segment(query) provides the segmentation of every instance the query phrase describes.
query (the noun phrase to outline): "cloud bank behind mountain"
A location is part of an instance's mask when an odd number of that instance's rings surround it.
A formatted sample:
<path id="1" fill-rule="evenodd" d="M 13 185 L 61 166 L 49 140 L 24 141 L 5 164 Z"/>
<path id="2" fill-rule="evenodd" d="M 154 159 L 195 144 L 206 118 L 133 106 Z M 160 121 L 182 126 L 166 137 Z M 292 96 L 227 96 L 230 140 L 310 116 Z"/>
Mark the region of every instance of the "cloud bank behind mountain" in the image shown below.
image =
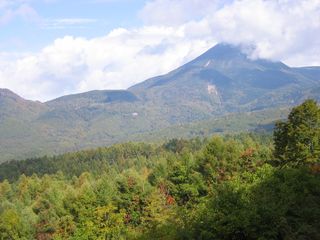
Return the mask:
<path id="1" fill-rule="evenodd" d="M 189 61 L 219 42 L 256 46 L 251 55 L 254 58 L 266 58 L 274 60 L 280 60 L 292 66 L 320 65 L 320 0 L 303 0 L 299 1 L 279 0 L 275 1 L 253 0 L 216 1 L 208 0 L 154 0 L 146 2 L 144 8 L 137 14 L 143 24 L 134 28 L 121 28 L 115 29 L 105 35 L 92 38 L 77 36 L 63 36 L 42 49 L 34 52 L 0 52 L 0 87 L 12 89 L 25 98 L 44 101 L 66 94 L 86 91 L 96 89 L 123 89 L 156 75 L 163 74 Z M 2 12 L 4 8 L 9 6 L 3 3 Z M 26 6 L 25 0 L 20 2 Z"/>

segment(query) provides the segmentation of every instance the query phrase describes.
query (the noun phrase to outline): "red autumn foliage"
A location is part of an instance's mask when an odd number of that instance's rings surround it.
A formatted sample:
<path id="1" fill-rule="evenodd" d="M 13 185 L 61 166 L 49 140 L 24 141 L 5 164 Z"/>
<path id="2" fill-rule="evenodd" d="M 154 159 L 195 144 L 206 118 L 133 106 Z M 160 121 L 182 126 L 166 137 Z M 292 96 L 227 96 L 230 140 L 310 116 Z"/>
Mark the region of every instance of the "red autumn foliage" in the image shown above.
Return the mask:
<path id="1" fill-rule="evenodd" d="M 255 149 L 251 147 L 248 148 L 242 153 L 240 157 L 243 158 L 245 158 L 252 157 L 255 151 Z"/>

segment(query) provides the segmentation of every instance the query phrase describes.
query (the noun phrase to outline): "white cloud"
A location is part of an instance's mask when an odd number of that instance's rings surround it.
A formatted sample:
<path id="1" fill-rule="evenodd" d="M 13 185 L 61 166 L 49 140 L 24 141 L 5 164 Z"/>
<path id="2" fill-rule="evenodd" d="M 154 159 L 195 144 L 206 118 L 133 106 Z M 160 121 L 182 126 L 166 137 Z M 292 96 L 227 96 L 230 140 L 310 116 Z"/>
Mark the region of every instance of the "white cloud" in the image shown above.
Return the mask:
<path id="1" fill-rule="evenodd" d="M 42 21 L 41 27 L 44 29 L 58 29 L 77 28 L 82 28 L 87 26 L 90 24 L 97 22 L 97 20 L 96 19 L 86 18 L 63 18 L 59 19 L 46 19 Z"/>
<path id="2" fill-rule="evenodd" d="M 199 32 L 204 35 L 210 36 L 217 41 L 221 42 L 253 44 L 257 46 L 256 56 L 279 60 L 283 60 L 292 65 L 320 64 L 320 60 L 317 60 L 320 52 L 320 0 L 276 0 L 272 1 L 260 0 L 242 0 L 226 1 L 214 0 L 210 1 L 206 0 L 155 0 L 147 3 L 140 14 L 145 23 L 161 25 L 180 24 L 182 23 L 196 33 Z"/>
<path id="3" fill-rule="evenodd" d="M 178 29 L 167 27 L 146 27 L 138 29 L 129 30 L 123 29 L 116 29 L 104 37 L 91 39 L 77 38 L 69 36 L 57 40 L 37 54 L 29 54 L 13 59 L 8 59 L 8 54 L 0 55 L 0 85 L 13 90 L 27 98 L 45 100 L 65 94 L 96 89 L 121 89 L 126 88 L 147 78 L 164 73 L 197 56 L 200 51 L 205 51 L 212 43 L 198 38 L 191 40 L 186 36 L 183 28 Z"/>
<path id="4" fill-rule="evenodd" d="M 69 36 L 55 40 L 55 42 L 38 52 L 11 57 L 6 54 L 0 54 L 0 86 L 9 88 L 28 98 L 45 100 L 65 94 L 96 89 L 113 89 L 126 88 L 147 78 L 170 71 L 200 54 L 216 43 L 222 41 L 237 44 L 253 44 L 257 46 L 253 57 L 263 57 L 278 60 L 282 60 L 291 65 L 299 66 L 304 65 L 320 65 L 320 0 L 303 0 L 299 1 L 279 0 L 270 1 L 260 0 L 244 0 L 224 1 L 202 0 L 154 0 L 146 4 L 140 15 L 146 23 L 144 27 L 133 29 L 115 29 L 106 36 L 88 39 Z"/>

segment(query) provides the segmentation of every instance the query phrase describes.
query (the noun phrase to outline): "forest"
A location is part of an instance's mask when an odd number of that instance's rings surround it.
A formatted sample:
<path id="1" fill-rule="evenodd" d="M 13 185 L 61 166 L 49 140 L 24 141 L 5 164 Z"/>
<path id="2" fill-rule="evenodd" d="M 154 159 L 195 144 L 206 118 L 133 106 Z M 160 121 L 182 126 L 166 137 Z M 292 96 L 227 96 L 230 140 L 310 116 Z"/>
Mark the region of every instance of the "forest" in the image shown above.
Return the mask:
<path id="1" fill-rule="evenodd" d="M 274 132 L 250 132 L 231 135 L 216 135 L 209 138 L 173 139 L 163 143 L 127 143 L 55 156 L 47 156 L 19 161 L 10 161 L 0 165 L 0 239 L 76 240 L 99 239 L 178 239 L 250 239 L 268 240 L 273 239 L 320 239 L 320 108 L 315 100 L 307 100 L 300 105 L 293 108 L 286 119 L 275 124 Z"/>

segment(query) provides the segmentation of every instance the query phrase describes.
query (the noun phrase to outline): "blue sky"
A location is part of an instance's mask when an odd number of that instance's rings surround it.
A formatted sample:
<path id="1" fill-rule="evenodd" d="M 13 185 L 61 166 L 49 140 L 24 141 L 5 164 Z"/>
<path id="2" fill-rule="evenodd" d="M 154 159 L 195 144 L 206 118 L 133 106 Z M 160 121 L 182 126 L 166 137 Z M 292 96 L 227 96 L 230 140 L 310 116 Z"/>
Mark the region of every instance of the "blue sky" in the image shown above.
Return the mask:
<path id="1" fill-rule="evenodd" d="M 79 36 L 90 38 L 106 34 L 115 28 L 121 27 L 128 28 L 136 27 L 142 24 L 142 22 L 138 15 L 139 10 L 143 8 L 145 1 L 139 0 L 53 0 L 51 1 L 25 1 L 14 3 L 6 8 L 0 9 L 0 13 L 4 16 L 6 12 L 19 11 L 23 6 L 25 10 L 16 16 L 6 20 L 0 21 L 1 32 L 0 33 L 0 51 L 34 51 L 49 44 L 55 39 L 66 35 Z"/>
<path id="2" fill-rule="evenodd" d="M 168 72 L 193 59 L 219 42 L 255 46 L 251 58 L 264 58 L 276 61 L 282 61 L 291 66 L 303 66 L 320 65 L 320 0 L 146 0 L 0 0 L 0 88 L 7 88 L 28 99 L 45 101 L 64 95 L 98 89 L 125 89 L 148 78 Z"/>

